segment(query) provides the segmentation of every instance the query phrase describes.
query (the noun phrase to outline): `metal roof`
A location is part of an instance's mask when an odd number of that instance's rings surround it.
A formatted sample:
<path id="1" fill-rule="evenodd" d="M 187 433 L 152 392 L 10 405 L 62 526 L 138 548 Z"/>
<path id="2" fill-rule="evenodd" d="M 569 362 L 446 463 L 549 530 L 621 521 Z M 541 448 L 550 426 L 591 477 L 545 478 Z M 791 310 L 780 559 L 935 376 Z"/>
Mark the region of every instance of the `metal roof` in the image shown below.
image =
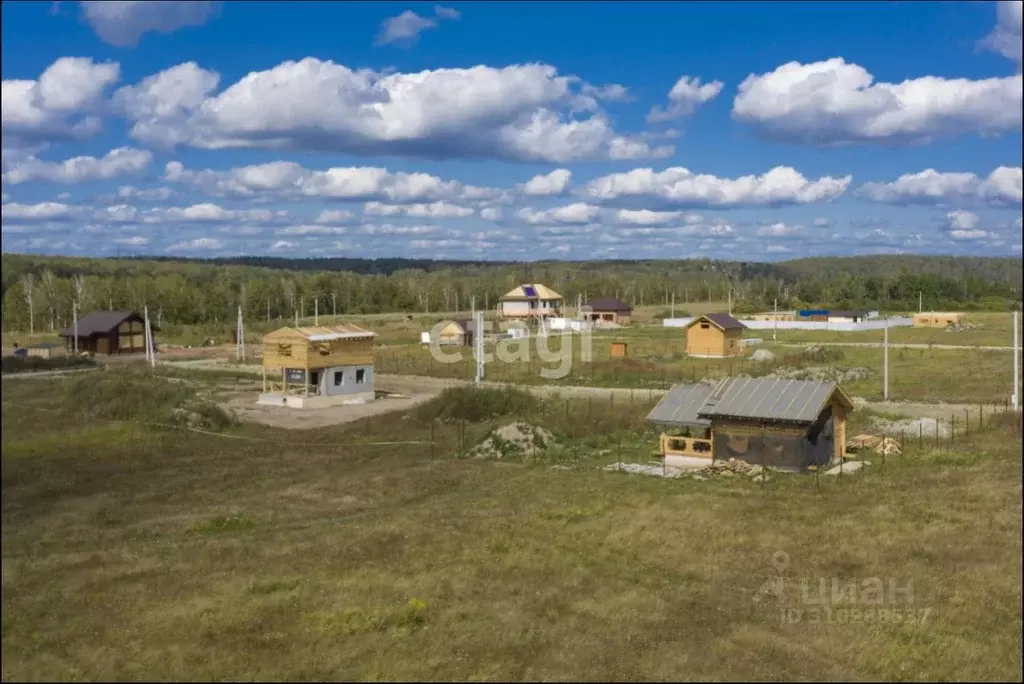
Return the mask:
<path id="1" fill-rule="evenodd" d="M 94 334 L 104 334 L 109 333 L 130 317 L 141 317 L 130 311 L 94 311 L 87 314 L 78 320 L 78 328 L 77 332 L 79 337 L 87 337 Z M 74 337 L 75 333 L 74 326 L 69 326 L 60 333 L 60 337 Z M 150 327 L 156 332 L 157 328 L 151 323 Z"/>
<path id="2" fill-rule="evenodd" d="M 673 425 L 695 425 L 706 426 L 710 424 L 710 419 L 699 416 L 699 412 L 710 396 L 713 388 L 707 385 L 675 385 L 670 390 L 647 416 L 647 421 L 658 424 Z"/>
<path id="3" fill-rule="evenodd" d="M 741 329 L 746 327 L 743 323 L 726 313 L 711 313 L 695 317 L 691 320 L 688 326 L 702 318 L 706 319 L 712 322 L 716 325 L 724 330 L 737 329 Z"/>
<path id="4" fill-rule="evenodd" d="M 632 307 L 619 299 L 612 297 L 599 297 L 587 302 L 583 307 L 589 307 L 591 311 L 614 311 L 618 312 L 627 311 L 631 311 Z"/>
<path id="5" fill-rule="evenodd" d="M 767 378 L 726 378 L 713 385 L 675 385 L 646 418 L 649 422 L 667 425 L 689 425 L 708 426 L 714 418 L 734 418 L 754 420 L 769 420 L 805 424 L 813 423 L 835 392 L 840 392 L 843 404 L 849 404 L 835 383 Z"/>
<path id="6" fill-rule="evenodd" d="M 715 388 L 704 407 L 699 412 L 702 417 L 726 417 L 760 419 L 805 423 L 813 423 L 823 407 L 838 388 L 834 383 L 770 378 L 735 378 L 724 381 Z"/>

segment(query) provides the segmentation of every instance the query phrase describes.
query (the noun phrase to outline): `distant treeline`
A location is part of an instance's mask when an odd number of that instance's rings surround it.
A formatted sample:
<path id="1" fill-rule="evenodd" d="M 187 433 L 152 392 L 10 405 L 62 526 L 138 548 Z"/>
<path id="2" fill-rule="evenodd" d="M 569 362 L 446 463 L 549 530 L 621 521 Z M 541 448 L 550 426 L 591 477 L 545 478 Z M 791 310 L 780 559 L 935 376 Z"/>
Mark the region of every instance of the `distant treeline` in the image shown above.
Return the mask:
<path id="1" fill-rule="evenodd" d="M 140 310 L 146 304 L 164 324 L 232 324 L 240 301 L 249 319 L 292 319 L 297 311 L 311 316 L 316 306 L 321 313 L 443 312 L 494 307 L 500 296 L 522 282 L 542 282 L 564 295 L 568 304 L 598 296 L 614 296 L 634 305 L 670 306 L 673 299 L 679 312 L 690 302 L 724 301 L 731 295 L 736 313 L 770 309 L 777 299 L 779 308 L 818 306 L 888 310 L 917 310 L 919 297 L 925 309 L 1005 310 L 1021 307 L 1022 261 L 1014 258 L 891 256 L 810 258 L 777 263 L 733 262 L 709 260 L 612 261 L 515 263 L 434 261 L 402 259 L 287 259 L 248 257 L 211 260 L 152 258 L 97 259 L 6 254 L 2 255 L 3 323 L 6 330 L 34 330 L 50 330 L 69 323 L 72 301 L 79 300 L 81 311 L 110 308 Z"/>

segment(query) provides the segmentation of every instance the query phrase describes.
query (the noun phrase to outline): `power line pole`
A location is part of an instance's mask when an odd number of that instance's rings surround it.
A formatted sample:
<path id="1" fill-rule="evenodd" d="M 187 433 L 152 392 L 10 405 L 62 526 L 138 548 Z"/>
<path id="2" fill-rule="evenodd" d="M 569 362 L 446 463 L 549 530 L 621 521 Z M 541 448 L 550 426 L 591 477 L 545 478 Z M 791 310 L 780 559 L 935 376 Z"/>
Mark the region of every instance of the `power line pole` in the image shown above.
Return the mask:
<path id="1" fill-rule="evenodd" d="M 318 320 L 318 296 L 314 301 L 314 325 L 317 326 L 319 325 Z"/>
<path id="2" fill-rule="evenodd" d="M 884 349 L 884 360 L 883 383 L 883 397 L 884 401 L 888 401 L 889 397 L 889 379 L 888 328 L 888 315 L 886 314 L 884 321 L 884 341 L 883 345 Z"/>
<path id="3" fill-rule="evenodd" d="M 1012 405 L 1015 412 L 1019 407 L 1019 349 L 1018 326 L 1018 312 L 1014 310 L 1013 321 L 1013 382 Z"/>
<path id="4" fill-rule="evenodd" d="M 474 346 L 476 353 L 476 373 L 475 384 L 480 387 L 484 378 L 484 347 L 483 324 L 483 312 L 474 312 L 473 329 L 473 336 Z"/>
<path id="5" fill-rule="evenodd" d="M 773 342 L 777 342 L 777 334 L 778 312 L 778 302 L 776 297 L 774 301 L 773 332 Z"/>
<path id="6" fill-rule="evenodd" d="M 73 332 L 74 336 L 73 341 L 73 350 L 75 355 L 77 356 L 79 352 L 78 325 L 78 303 L 76 299 L 73 303 Z"/>

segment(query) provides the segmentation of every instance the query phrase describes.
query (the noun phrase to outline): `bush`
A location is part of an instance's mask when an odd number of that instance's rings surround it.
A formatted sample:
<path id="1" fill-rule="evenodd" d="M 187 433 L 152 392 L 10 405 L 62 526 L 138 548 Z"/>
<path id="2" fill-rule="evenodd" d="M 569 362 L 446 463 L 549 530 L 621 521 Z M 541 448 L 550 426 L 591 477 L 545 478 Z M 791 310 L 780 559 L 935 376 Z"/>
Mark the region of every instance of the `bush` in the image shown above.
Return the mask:
<path id="1" fill-rule="evenodd" d="M 66 356 L 48 359 L 39 357 L 4 356 L 2 363 L 2 370 L 3 374 L 15 373 L 95 367 L 97 362 L 87 357 Z"/>
<path id="2" fill-rule="evenodd" d="M 68 388 L 65 397 L 65 409 L 79 413 L 91 418 L 111 420 L 126 420 L 165 423 L 208 429 L 222 429 L 236 422 L 233 416 L 211 402 L 197 398 L 194 389 L 184 382 L 175 382 L 142 369 L 127 368 L 87 374 L 75 379 Z"/>
<path id="3" fill-rule="evenodd" d="M 459 387 L 445 389 L 439 397 L 419 407 L 416 414 L 417 419 L 424 421 L 436 420 L 451 421 L 463 420 L 471 422 L 482 422 L 491 418 L 524 413 L 534 410 L 538 404 L 538 398 L 530 393 L 510 388 L 502 389 L 490 388 Z"/>
<path id="4" fill-rule="evenodd" d="M 664 310 L 652 316 L 654 320 L 662 320 L 672 318 L 687 318 L 692 316 L 689 312 L 682 310 L 675 311 L 674 313 L 670 310 Z"/>

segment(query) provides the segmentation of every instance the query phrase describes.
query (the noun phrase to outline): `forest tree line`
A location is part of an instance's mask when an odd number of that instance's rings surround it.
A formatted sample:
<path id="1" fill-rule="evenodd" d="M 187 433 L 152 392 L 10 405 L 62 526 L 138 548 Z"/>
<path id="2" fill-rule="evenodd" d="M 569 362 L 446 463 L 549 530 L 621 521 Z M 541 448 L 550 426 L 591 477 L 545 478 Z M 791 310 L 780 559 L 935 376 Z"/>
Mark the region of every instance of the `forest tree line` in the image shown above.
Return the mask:
<path id="1" fill-rule="evenodd" d="M 734 312 L 780 309 L 814 306 L 887 310 L 916 310 L 920 301 L 926 309 L 1005 310 L 1021 307 L 1021 259 L 952 257 L 892 256 L 804 259 L 778 263 L 762 263 L 695 260 L 502 263 L 430 262 L 403 260 L 276 260 L 257 257 L 211 261 L 160 259 L 97 259 L 3 254 L 3 329 L 53 331 L 70 324 L 73 302 L 79 302 L 80 315 L 96 309 L 141 310 L 146 305 L 160 322 L 180 325 L 233 324 L 240 303 L 248 320 L 292 320 L 295 315 L 406 312 L 452 312 L 494 308 L 502 294 L 525 282 L 542 282 L 562 294 L 568 307 L 592 297 L 613 296 L 635 306 L 654 305 L 684 311 L 688 302 L 733 301 Z"/>

